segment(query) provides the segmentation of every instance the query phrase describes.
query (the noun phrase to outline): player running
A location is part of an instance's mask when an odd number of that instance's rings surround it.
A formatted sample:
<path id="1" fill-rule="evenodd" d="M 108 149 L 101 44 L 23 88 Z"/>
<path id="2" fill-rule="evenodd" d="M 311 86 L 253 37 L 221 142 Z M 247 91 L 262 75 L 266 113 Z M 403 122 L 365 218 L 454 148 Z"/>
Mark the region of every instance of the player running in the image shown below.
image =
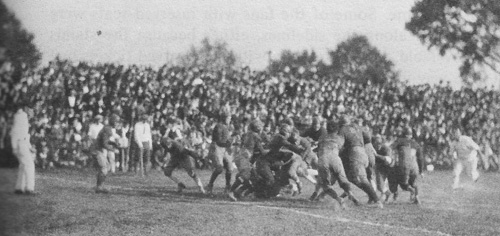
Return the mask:
<path id="1" fill-rule="evenodd" d="M 404 191 L 410 191 L 411 195 L 410 200 L 415 204 L 421 204 L 418 195 L 418 187 L 417 182 L 419 174 L 422 174 L 423 170 L 424 159 L 422 154 L 422 150 L 419 144 L 412 139 L 412 131 L 410 127 L 405 127 L 402 133 L 402 137 L 398 138 L 392 145 L 394 150 L 396 151 L 397 159 L 394 171 L 394 173 L 389 176 L 389 186 L 390 190 L 394 195 L 394 200 L 397 200 L 398 194 L 398 184 Z"/>
<path id="2" fill-rule="evenodd" d="M 466 170 L 471 177 L 474 182 L 478 181 L 479 175 L 477 168 L 478 159 L 477 154 L 482 155 L 479 145 L 473 141 L 469 136 L 462 135 L 460 130 L 456 129 L 452 134 L 452 141 L 450 144 L 450 151 L 453 157 L 454 163 L 454 181 L 452 187 L 454 189 L 460 188 L 459 181 L 460 174 L 461 174 L 465 166 Z"/>
<path id="3" fill-rule="evenodd" d="M 170 153 L 170 159 L 166 165 L 163 169 L 165 175 L 175 182 L 178 186 L 178 193 L 182 192 L 182 190 L 186 188 L 185 184 L 172 175 L 173 171 L 177 168 L 180 167 L 184 168 L 187 173 L 196 183 L 202 193 L 205 194 L 205 190 L 204 189 L 200 179 L 197 176 L 195 172 L 195 159 L 201 159 L 201 157 L 195 152 L 187 148 L 180 139 L 169 136 L 171 137 L 166 137 L 161 140 L 161 144 L 165 149 L 166 152 Z"/>
<path id="4" fill-rule="evenodd" d="M 225 190 L 229 191 L 231 187 L 232 163 L 232 159 L 228 151 L 231 146 L 231 142 L 230 140 L 231 136 L 229 131 L 228 126 L 231 120 L 231 116 L 226 112 L 221 112 L 219 119 L 219 121 L 216 125 L 213 130 L 212 137 L 212 142 L 209 148 L 209 152 L 208 157 L 212 162 L 214 170 L 211 176 L 208 184 L 206 188 L 207 193 L 212 193 L 214 183 L 218 176 L 225 170 L 225 179 L 226 185 Z"/>

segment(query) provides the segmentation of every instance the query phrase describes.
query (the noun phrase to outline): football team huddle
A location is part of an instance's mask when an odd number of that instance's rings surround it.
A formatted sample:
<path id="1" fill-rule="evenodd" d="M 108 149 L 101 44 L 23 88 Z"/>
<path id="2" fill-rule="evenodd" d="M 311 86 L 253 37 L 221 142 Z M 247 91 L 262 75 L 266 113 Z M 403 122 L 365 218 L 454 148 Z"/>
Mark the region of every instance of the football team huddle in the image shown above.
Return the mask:
<path id="1" fill-rule="evenodd" d="M 398 138 L 389 143 L 380 135 L 372 135 L 372 131 L 360 121 L 345 114 L 335 119 L 324 121 L 319 117 L 313 118 L 311 126 L 300 133 L 292 119 L 285 119 L 280 123 L 276 133 L 270 136 L 263 133 L 263 123 L 256 118 L 249 123 L 245 133 L 236 141 L 228 129 L 231 121 L 230 114 L 222 112 L 213 130 L 211 143 L 209 147 L 208 158 L 213 168 L 208 184 L 204 185 L 196 174 L 195 162 L 202 158 L 198 153 L 190 149 L 185 140 L 175 135 L 168 135 L 162 138 L 160 144 L 171 156 L 162 167 L 164 174 L 177 184 L 179 193 L 186 188 L 185 184 L 173 175 L 174 169 L 183 168 L 204 194 L 212 194 L 215 182 L 220 173 L 225 173 L 225 192 L 230 200 L 235 201 L 251 196 L 260 199 L 268 199 L 287 193 L 294 195 L 302 193 L 303 185 L 301 178 L 305 179 L 315 185 L 315 189 L 309 199 L 314 202 L 328 195 L 336 200 L 343 209 L 347 199 L 358 205 L 362 204 L 353 193 L 353 185 L 359 188 L 368 195 L 368 204 L 383 208 L 383 202 L 390 201 L 391 195 L 395 202 L 398 197 L 398 188 L 410 192 L 410 203 L 420 204 L 418 180 L 424 171 L 425 161 L 421 147 L 413 138 L 412 129 L 408 127 L 404 128 Z M 106 178 L 108 166 L 106 162 L 106 150 L 112 148 L 112 130 L 119 117 L 112 114 L 107 125 L 99 133 L 96 142 L 99 169 L 96 192 L 107 192 L 102 186 Z M 456 143 L 451 145 L 456 160 L 455 152 L 461 157 L 455 162 L 469 165 L 466 158 L 461 158 L 479 149 L 478 145 L 462 136 L 458 130 L 452 133 Z M 456 163 L 454 188 L 458 187 L 458 178 L 462 169 Z M 338 194 L 333 187 L 337 181 L 344 193 Z M 472 176 L 476 181 L 479 175 L 473 171 Z M 234 183 L 231 177 L 236 170 Z"/>

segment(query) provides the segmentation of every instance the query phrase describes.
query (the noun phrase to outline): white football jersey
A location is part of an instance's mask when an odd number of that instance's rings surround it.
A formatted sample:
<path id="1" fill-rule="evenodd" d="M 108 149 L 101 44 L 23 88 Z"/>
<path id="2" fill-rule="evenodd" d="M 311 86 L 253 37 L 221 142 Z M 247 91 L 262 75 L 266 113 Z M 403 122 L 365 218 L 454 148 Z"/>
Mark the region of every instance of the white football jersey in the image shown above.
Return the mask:
<path id="1" fill-rule="evenodd" d="M 479 151 L 479 146 L 470 137 L 462 135 L 463 136 L 460 136 L 458 141 L 453 141 L 450 146 L 450 150 L 452 154 L 456 152 L 459 159 L 464 159 L 475 158 L 477 154 L 477 151 Z"/>

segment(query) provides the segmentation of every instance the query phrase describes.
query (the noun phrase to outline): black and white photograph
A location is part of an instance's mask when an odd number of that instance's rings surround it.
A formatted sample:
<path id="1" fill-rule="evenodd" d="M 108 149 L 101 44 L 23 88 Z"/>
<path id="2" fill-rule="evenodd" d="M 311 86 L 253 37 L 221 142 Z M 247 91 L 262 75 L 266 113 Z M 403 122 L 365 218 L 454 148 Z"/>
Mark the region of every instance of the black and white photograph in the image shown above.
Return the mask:
<path id="1" fill-rule="evenodd" d="M 310 1 L 288 0 L 252 1 L 232 0 L 0 0 L 0 235 L 354 235 L 430 235 L 500 235 L 500 0 L 322 0 Z"/>

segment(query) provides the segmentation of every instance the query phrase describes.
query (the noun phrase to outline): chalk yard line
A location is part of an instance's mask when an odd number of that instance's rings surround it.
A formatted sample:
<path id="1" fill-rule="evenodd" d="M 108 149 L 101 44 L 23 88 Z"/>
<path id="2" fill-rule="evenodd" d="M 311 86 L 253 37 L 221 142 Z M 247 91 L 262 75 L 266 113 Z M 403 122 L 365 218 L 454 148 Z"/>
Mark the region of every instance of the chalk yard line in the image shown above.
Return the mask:
<path id="1" fill-rule="evenodd" d="M 438 235 L 449 236 L 451 235 L 440 231 L 436 231 L 419 228 L 415 228 L 402 226 L 398 226 L 386 224 L 376 223 L 368 221 L 354 220 L 341 217 L 331 217 L 307 212 L 298 210 L 291 208 L 285 207 L 267 206 L 256 204 L 247 203 L 241 202 L 231 202 L 232 204 L 239 205 L 252 206 L 260 208 L 276 210 L 281 210 L 291 212 L 296 214 L 303 215 L 315 218 L 323 219 L 345 223 L 351 223 L 362 224 L 370 226 L 387 228 L 400 229 L 411 231 L 417 231 L 433 235 Z"/>
<path id="2" fill-rule="evenodd" d="M 290 208 L 284 207 L 268 206 L 256 204 L 248 202 L 232 202 L 220 201 L 216 200 L 216 202 L 222 202 L 226 204 L 238 205 L 251 206 L 265 209 L 276 210 L 281 210 L 291 212 L 296 214 L 303 215 L 315 218 L 334 221 L 346 223 L 353 223 L 362 224 L 370 226 L 388 228 L 401 229 L 409 231 L 416 231 L 436 235 L 450 236 L 451 235 L 440 231 L 429 230 L 422 228 L 415 228 L 402 226 L 398 226 L 386 224 L 376 223 L 368 221 L 364 221 L 349 219 L 341 217 L 332 217 L 311 213 Z M 50 179 L 67 182 L 77 183 L 86 186 L 92 186 L 89 182 L 74 180 L 70 180 L 58 178 L 59 177 L 42 176 L 41 179 Z M 118 186 L 110 185 L 105 185 L 116 189 L 133 190 L 135 188 L 126 188 Z M 207 203 L 199 203 L 201 202 L 195 204 L 209 205 L 213 204 Z"/>

